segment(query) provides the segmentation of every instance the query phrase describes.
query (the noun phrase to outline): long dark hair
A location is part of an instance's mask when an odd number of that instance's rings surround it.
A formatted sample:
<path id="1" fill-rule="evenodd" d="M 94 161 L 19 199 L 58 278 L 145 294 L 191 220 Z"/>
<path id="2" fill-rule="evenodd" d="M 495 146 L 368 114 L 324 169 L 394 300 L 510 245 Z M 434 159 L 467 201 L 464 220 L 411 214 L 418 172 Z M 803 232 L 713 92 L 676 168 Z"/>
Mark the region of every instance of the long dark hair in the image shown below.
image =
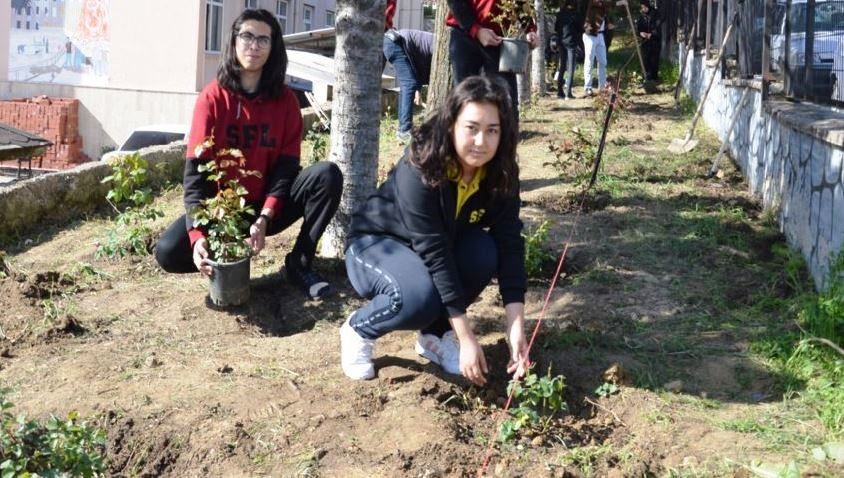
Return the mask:
<path id="1" fill-rule="evenodd" d="M 409 161 L 420 170 L 425 184 L 434 187 L 443 183 L 447 178 L 448 164 L 459 165 L 453 139 L 453 132 L 457 118 L 464 105 L 471 102 L 492 104 L 497 107 L 500 121 L 500 135 L 498 147 L 493 157 L 486 166 L 486 175 L 483 184 L 492 190 L 494 194 L 511 195 L 518 192 L 518 165 L 516 159 L 516 147 L 518 140 L 518 128 L 508 88 L 500 80 L 486 76 L 473 76 L 465 79 L 453 89 L 441 107 L 418 128 L 414 130 L 410 150 Z"/>
<path id="2" fill-rule="evenodd" d="M 279 97 L 285 86 L 284 84 L 288 60 L 280 25 L 274 15 L 265 9 L 245 9 L 235 20 L 232 25 L 229 41 L 226 46 L 223 59 L 217 73 L 217 80 L 220 85 L 235 92 L 244 93 L 241 86 L 240 77 L 242 68 L 236 56 L 236 44 L 237 36 L 243 23 L 249 20 L 261 21 L 271 28 L 271 44 L 269 56 L 263 68 L 258 86 L 257 95 L 272 99 Z"/>

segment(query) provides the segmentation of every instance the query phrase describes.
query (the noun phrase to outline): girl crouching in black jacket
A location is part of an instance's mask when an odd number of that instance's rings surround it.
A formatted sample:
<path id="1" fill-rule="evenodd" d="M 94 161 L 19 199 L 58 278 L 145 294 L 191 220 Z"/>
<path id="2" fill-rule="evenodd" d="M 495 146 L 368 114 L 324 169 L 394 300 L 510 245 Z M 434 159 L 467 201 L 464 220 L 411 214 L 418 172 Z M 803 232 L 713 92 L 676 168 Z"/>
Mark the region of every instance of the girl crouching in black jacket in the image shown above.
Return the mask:
<path id="1" fill-rule="evenodd" d="M 347 272 L 353 287 L 370 302 L 353 313 L 341 328 L 341 360 L 344 373 L 352 379 L 369 379 L 375 376 L 372 354 L 375 340 L 393 330 L 419 330 L 416 351 L 452 374 L 460 374 L 482 386 L 489 368 L 466 313 L 466 307 L 476 299 L 493 277 L 497 277 L 505 308 L 511 356 L 507 371 L 521 377 L 527 364 L 527 342 L 523 331 L 526 278 L 524 267 L 524 244 L 521 233 L 518 167 L 516 162 L 517 126 L 507 88 L 489 77 L 468 77 L 452 91 L 442 108 L 414 132 L 410 147 L 382 185 L 353 217 L 346 252 Z"/>

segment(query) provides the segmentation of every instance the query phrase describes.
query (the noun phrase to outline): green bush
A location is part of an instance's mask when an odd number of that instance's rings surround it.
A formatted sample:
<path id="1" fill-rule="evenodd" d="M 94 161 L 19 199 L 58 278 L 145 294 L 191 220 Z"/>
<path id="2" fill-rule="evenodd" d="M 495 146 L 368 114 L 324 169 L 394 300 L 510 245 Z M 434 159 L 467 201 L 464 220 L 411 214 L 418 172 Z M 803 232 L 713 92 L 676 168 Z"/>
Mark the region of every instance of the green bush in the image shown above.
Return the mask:
<path id="1" fill-rule="evenodd" d="M 0 419 L 3 423 L 0 427 L 0 477 L 4 478 L 37 476 L 52 477 L 64 476 L 85 477 L 92 477 L 104 472 L 105 468 L 102 453 L 105 444 L 106 436 L 104 432 L 80 419 L 76 412 L 70 412 L 65 420 L 52 416 L 44 423 L 27 419 L 25 415 L 14 416 L 9 410 L 15 406 L 0 394 Z"/>
<path id="2" fill-rule="evenodd" d="M 117 213 L 116 225 L 109 228 L 105 240 L 99 244 L 96 253 L 97 258 L 108 257 L 106 258 L 124 257 L 130 255 L 147 255 L 154 231 L 147 223 L 163 216 L 163 212 L 151 206 L 153 200 L 152 191 L 148 186 L 149 180 L 147 176 L 148 164 L 137 152 L 117 158 L 112 165 L 112 174 L 103 179 L 101 183 L 111 183 L 112 187 L 105 198 Z"/>

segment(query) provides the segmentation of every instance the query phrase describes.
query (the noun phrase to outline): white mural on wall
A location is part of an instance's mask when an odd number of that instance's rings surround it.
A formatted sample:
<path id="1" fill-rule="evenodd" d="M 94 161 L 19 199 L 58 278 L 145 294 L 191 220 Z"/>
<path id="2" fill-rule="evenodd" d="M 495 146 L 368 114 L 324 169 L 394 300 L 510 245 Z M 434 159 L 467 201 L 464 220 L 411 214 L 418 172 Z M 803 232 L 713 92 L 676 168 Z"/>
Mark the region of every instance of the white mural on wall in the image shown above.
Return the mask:
<path id="1" fill-rule="evenodd" d="M 108 86 L 110 38 L 109 16 L 111 0 L 12 0 L 9 66 L 9 80 L 27 82 L 48 82 L 72 85 Z"/>

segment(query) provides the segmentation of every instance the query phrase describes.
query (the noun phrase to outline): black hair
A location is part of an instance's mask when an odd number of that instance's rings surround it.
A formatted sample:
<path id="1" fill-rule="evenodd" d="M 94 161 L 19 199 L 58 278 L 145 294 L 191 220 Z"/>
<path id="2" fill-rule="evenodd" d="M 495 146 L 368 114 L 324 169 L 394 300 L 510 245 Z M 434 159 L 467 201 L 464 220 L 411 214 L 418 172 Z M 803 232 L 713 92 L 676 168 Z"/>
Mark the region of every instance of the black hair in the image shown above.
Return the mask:
<path id="1" fill-rule="evenodd" d="M 263 68 L 257 90 L 258 96 L 274 99 L 279 97 L 285 87 L 285 78 L 288 61 L 287 54 L 283 39 L 281 28 L 275 16 L 265 9 L 246 9 L 233 21 L 229 40 L 226 46 L 223 58 L 217 73 L 218 83 L 225 88 L 240 93 L 245 93 L 242 88 L 240 78 L 242 68 L 236 56 L 236 46 L 237 36 L 243 23 L 249 20 L 261 21 L 271 28 L 271 44 L 268 58 Z"/>
<path id="2" fill-rule="evenodd" d="M 499 142 L 494 156 L 486 166 L 486 176 L 483 183 L 496 194 L 509 195 L 518 193 L 518 166 L 516 156 L 516 148 L 518 141 L 518 126 L 508 88 L 499 77 L 479 76 L 472 76 L 465 79 L 452 90 L 441 107 L 418 128 L 413 131 L 409 159 L 412 164 L 421 171 L 423 182 L 430 186 L 438 186 L 447 180 L 447 169 L 449 164 L 459 165 L 453 138 L 454 127 L 458 116 L 464 106 L 471 102 L 492 104 L 498 108 L 500 131 Z"/>

